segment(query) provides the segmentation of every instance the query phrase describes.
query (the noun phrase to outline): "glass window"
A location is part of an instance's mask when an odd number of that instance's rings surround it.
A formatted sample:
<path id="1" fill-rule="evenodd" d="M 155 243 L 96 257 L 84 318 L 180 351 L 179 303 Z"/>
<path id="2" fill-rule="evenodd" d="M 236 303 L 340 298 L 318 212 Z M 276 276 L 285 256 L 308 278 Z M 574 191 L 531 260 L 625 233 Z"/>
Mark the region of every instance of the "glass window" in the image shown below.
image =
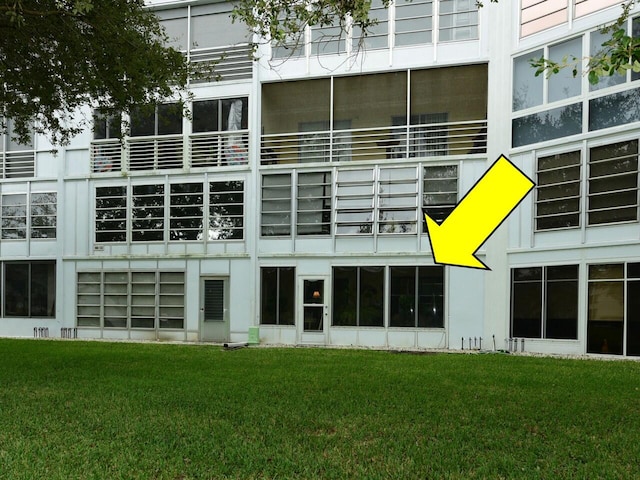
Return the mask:
<path id="1" fill-rule="evenodd" d="M 469 40 L 478 38 L 478 9 L 475 0 L 440 0 L 439 31 L 439 40 L 443 42 L 458 40 Z"/>
<path id="2" fill-rule="evenodd" d="M 581 63 L 578 63 L 577 70 L 577 74 L 574 76 L 570 68 L 566 68 L 548 78 L 548 101 L 551 102 L 580 95 L 581 91 L 582 69 Z M 568 41 L 549 47 L 549 60 L 562 64 L 563 58 L 571 60 L 572 56 L 579 60 L 582 59 L 582 36 Z M 532 66 L 528 68 L 534 70 Z M 539 78 L 543 77 L 540 74 Z"/>
<path id="3" fill-rule="evenodd" d="M 458 165 L 447 165 L 445 166 L 432 166 L 424 167 L 423 174 L 423 209 L 431 218 L 439 224 L 443 222 L 454 209 L 457 203 L 458 193 Z M 426 223 L 423 230 L 426 232 Z"/>
<path id="4" fill-rule="evenodd" d="M 164 206 L 165 202 L 164 195 L 164 185 L 160 184 L 152 185 L 136 185 L 132 187 L 133 192 L 132 197 L 132 241 L 162 241 L 164 238 Z"/>
<path id="5" fill-rule="evenodd" d="M 387 48 L 388 44 L 388 7 L 384 6 L 382 0 L 371 0 L 369 18 L 376 20 L 376 24 L 371 26 L 368 31 L 366 36 L 362 35 L 362 30 L 358 27 L 353 27 L 352 36 L 353 48 L 356 52 L 360 47 L 366 50 L 371 49 Z"/>
<path id="6" fill-rule="evenodd" d="M 173 104 L 159 104 L 155 108 L 146 106 L 136 109 L 131 113 L 130 126 L 130 134 L 132 137 L 176 134 L 182 134 L 182 109 L 180 105 L 172 103 Z"/>
<path id="7" fill-rule="evenodd" d="M 272 325 L 295 325 L 295 268 L 291 267 L 263 267 L 261 270 L 261 324 Z"/>
<path id="8" fill-rule="evenodd" d="M 187 17 L 187 8 L 179 8 L 181 9 L 159 10 L 155 11 L 156 16 L 160 19 L 160 23 L 164 28 L 168 38 L 168 46 L 172 47 L 178 50 L 187 51 L 187 30 L 188 26 Z"/>
<path id="9" fill-rule="evenodd" d="M 4 296 L 4 315 L 8 317 L 40 317 L 51 318 L 55 317 L 56 282 L 55 273 L 55 262 L 5 262 L 4 267 L 4 283 L 5 287 Z"/>
<path id="10" fill-rule="evenodd" d="M 512 123 L 512 143 L 513 147 L 517 147 L 578 134 L 582 132 L 582 103 L 578 103 L 556 108 L 539 113 L 526 116 L 514 119 Z"/>
<path id="11" fill-rule="evenodd" d="M 1 196 L 1 238 L 6 240 L 9 239 L 27 239 L 27 194 L 7 194 Z"/>
<path id="12" fill-rule="evenodd" d="M 443 279 L 444 269 L 438 266 L 426 267 L 412 267 L 390 267 L 390 276 L 391 282 L 390 291 L 391 295 L 390 304 L 390 327 L 444 328 L 444 283 Z"/>
<path id="13" fill-rule="evenodd" d="M 326 171 L 318 172 L 302 173 L 298 174 L 297 210 L 297 224 L 296 235 L 329 235 L 331 232 L 331 214 L 332 210 L 331 205 L 332 199 L 331 172 Z"/>
<path id="14" fill-rule="evenodd" d="M 159 292 L 158 299 L 158 320 L 159 328 L 164 329 L 184 329 L 185 277 L 184 272 L 159 272 L 159 281 L 158 288 Z"/>
<path id="15" fill-rule="evenodd" d="M 340 20 L 336 19 L 331 25 L 320 27 L 315 27 L 311 28 L 311 55 L 316 56 L 321 55 L 338 54 L 346 52 L 346 35 L 343 28 L 340 24 Z"/>
<path id="16" fill-rule="evenodd" d="M 624 316 L 624 273 L 622 264 L 606 264 L 602 265 L 589 265 L 588 297 L 587 346 L 587 353 L 623 354 Z"/>
<path id="17" fill-rule="evenodd" d="M 543 50 L 538 50 L 514 59 L 513 103 L 513 111 L 516 111 L 543 104 L 543 75 L 535 76 L 535 69 L 530 66 L 531 60 L 536 60 L 543 57 Z"/>
<path id="18" fill-rule="evenodd" d="M 374 211 L 374 182 L 372 168 L 363 170 L 342 170 L 338 171 L 336 199 L 336 219 L 335 226 L 337 235 L 360 235 L 373 233 Z"/>
<path id="19" fill-rule="evenodd" d="M 337 326 L 357 326 L 382 327 L 384 320 L 384 267 L 333 267 L 333 314 L 332 325 Z"/>
<path id="20" fill-rule="evenodd" d="M 414 166 L 406 168 L 383 168 L 379 169 L 378 190 L 378 233 L 403 233 L 415 234 L 417 230 L 418 180 L 418 174 Z"/>
<path id="21" fill-rule="evenodd" d="M 102 283 L 102 274 L 99 272 L 78 272 L 77 277 L 77 298 L 76 323 L 78 327 L 99 327 L 101 323 Z"/>
<path id="22" fill-rule="evenodd" d="M 208 240 L 224 240 L 243 239 L 244 211 L 244 181 L 227 181 L 225 182 L 211 182 L 209 185 L 209 221 Z"/>
<path id="23" fill-rule="evenodd" d="M 636 221 L 638 217 L 638 140 L 622 142 L 590 149 L 588 195 L 588 225 L 631 221 Z"/>
<path id="24" fill-rule="evenodd" d="M 95 140 L 108 139 L 113 139 L 118 138 L 121 132 L 121 118 L 120 114 L 106 114 L 97 110 L 93 111 L 93 134 Z"/>
<path id="25" fill-rule="evenodd" d="M 274 174 L 272 175 L 263 175 L 262 180 L 261 224 L 261 235 L 266 236 L 289 236 L 291 233 L 291 215 L 292 209 L 291 174 Z"/>
<path id="26" fill-rule="evenodd" d="M 30 215 L 31 227 L 31 238 L 56 238 L 57 212 L 57 194 L 53 192 L 46 193 L 31 193 Z"/>
<path id="27" fill-rule="evenodd" d="M 511 335 L 515 337 L 561 339 L 577 339 L 578 317 L 578 265 L 564 265 L 560 266 L 518 268 L 512 270 L 511 286 L 512 290 Z"/>
<path id="28" fill-rule="evenodd" d="M 127 198 L 126 187 L 122 186 L 115 186 L 111 187 L 96 187 L 96 215 L 95 219 L 96 237 L 96 242 L 122 242 L 126 241 L 127 235 L 126 221 L 127 217 Z"/>
<path id="29" fill-rule="evenodd" d="M 433 17 L 433 0 L 400 0 L 395 3 L 395 45 L 400 46 L 432 43 Z"/>
<path id="30" fill-rule="evenodd" d="M 191 7 L 191 49 L 201 49 L 205 48 L 229 46 L 248 42 L 249 33 L 243 22 L 233 22 L 228 6 L 224 4 L 212 4 L 210 5 L 196 5 Z M 227 11 L 219 11 L 224 8 Z"/>
<path id="31" fill-rule="evenodd" d="M 174 241 L 195 240 L 202 239 L 204 219 L 203 215 L 204 211 L 204 196 L 202 183 L 180 183 L 180 184 L 170 184 L 170 209 L 169 216 L 170 240 Z"/>
<path id="32" fill-rule="evenodd" d="M 590 56 L 593 57 L 599 54 L 604 48 L 602 44 L 611 39 L 611 34 L 602 33 L 600 30 L 595 30 L 590 33 Z M 607 75 L 600 78 L 597 84 L 590 84 L 590 90 L 592 91 L 624 83 L 626 80 L 626 73 L 622 75 L 615 73 L 611 76 Z"/>
<path id="33" fill-rule="evenodd" d="M 640 89 L 633 89 L 593 99 L 589 101 L 589 130 L 592 131 L 640 121 Z"/>
<path id="34" fill-rule="evenodd" d="M 536 229 L 540 230 L 573 227 L 578 227 L 580 223 L 581 175 L 581 151 L 575 151 L 543 157 L 539 157 L 538 162 L 536 194 Z"/>

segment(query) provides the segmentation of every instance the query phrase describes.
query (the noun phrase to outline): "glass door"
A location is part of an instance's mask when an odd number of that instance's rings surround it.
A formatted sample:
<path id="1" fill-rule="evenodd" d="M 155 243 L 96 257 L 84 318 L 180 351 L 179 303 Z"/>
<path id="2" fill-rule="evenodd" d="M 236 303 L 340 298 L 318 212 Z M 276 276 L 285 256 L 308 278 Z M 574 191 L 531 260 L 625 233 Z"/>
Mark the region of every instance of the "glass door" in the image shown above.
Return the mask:
<path id="1" fill-rule="evenodd" d="M 325 334 L 328 315 L 328 307 L 326 287 L 326 278 L 303 278 L 299 279 L 299 314 L 298 318 L 301 319 L 298 327 L 301 343 L 309 343 L 320 344 L 325 343 Z"/>

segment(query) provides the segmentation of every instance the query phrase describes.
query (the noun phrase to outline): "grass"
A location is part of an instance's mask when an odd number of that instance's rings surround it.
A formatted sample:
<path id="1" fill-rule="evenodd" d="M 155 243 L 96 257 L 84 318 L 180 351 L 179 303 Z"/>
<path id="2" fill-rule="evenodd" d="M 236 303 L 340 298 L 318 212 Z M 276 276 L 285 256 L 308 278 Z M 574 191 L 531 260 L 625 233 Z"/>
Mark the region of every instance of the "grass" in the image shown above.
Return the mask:
<path id="1" fill-rule="evenodd" d="M 374 351 L 306 349 L 246 349 L 231 351 L 205 346 L 52 341 L 0 340 L 0 479 L 82 479 L 349 478 L 640 478 L 640 363 L 625 361 L 568 360 L 501 355 L 413 355 Z"/>

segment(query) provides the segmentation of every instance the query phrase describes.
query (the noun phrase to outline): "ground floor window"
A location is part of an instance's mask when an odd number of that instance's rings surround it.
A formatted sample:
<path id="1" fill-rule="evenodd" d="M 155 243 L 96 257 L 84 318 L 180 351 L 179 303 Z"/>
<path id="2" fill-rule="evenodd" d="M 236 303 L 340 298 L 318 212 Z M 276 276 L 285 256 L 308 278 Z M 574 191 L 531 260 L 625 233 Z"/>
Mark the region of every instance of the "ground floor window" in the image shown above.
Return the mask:
<path id="1" fill-rule="evenodd" d="M 156 328 L 173 329 L 184 329 L 184 307 L 185 301 L 184 272 L 130 271 L 105 271 L 101 272 L 77 272 L 77 327 L 86 327 L 152 329 Z"/>
<path id="2" fill-rule="evenodd" d="M 295 267 L 263 267 L 261 270 L 261 313 L 260 320 L 261 324 L 270 325 L 295 325 Z"/>
<path id="3" fill-rule="evenodd" d="M 588 310 L 587 333 L 587 352 L 592 353 L 640 355 L 640 263 L 610 264 L 588 265 Z"/>
<path id="4" fill-rule="evenodd" d="M 385 312 L 389 312 L 387 326 L 394 327 L 425 328 L 444 328 L 444 268 L 439 266 L 394 266 L 388 267 L 374 266 L 352 267 L 346 266 L 333 268 L 332 326 L 376 326 L 381 327 L 385 326 Z"/>
<path id="5" fill-rule="evenodd" d="M 8 262 L 0 263 L 0 267 L 3 273 L 0 283 L 0 290 L 2 294 L 0 300 L 0 311 L 4 317 L 24 317 L 51 318 L 55 317 L 56 281 L 56 267 L 54 261 L 39 261 L 37 262 Z"/>
<path id="6" fill-rule="evenodd" d="M 578 339 L 578 265 L 563 265 L 557 266 L 518 268 L 511 270 L 511 336 L 529 338 L 566 339 Z"/>

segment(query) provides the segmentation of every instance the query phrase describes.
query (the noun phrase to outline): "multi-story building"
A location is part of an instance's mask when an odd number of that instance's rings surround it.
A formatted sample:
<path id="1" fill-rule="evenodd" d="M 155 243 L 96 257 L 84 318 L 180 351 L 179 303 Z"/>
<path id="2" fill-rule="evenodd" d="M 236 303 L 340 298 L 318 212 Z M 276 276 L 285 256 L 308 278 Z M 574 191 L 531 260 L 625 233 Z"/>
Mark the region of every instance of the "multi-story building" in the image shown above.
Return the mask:
<path id="1" fill-rule="evenodd" d="M 507 348 L 511 337 L 532 352 L 640 355 L 640 237 L 638 165 L 640 130 L 640 75 L 630 71 L 590 85 L 582 72 L 535 76 L 528 60 L 542 56 L 558 61 L 566 55 L 582 58 L 597 52 L 604 38 L 597 28 L 620 15 L 620 0 L 539 0 L 503 1 L 477 9 L 474 0 L 397 0 L 386 10 L 375 0 L 372 7 L 379 21 L 369 36 L 332 27 L 308 29 L 286 49 L 252 38 L 244 26 L 230 21 L 231 2 L 176 0 L 151 2 L 174 43 L 193 61 L 219 60 L 215 81 L 194 81 L 191 119 L 165 103 L 152 114 L 132 114 L 129 134 L 121 145 L 115 134 L 121 121 L 92 112 L 95 126 L 53 154 L 45 138 L 37 136 L 29 145 L 16 144 L 5 134 L 0 148 L 0 336 L 32 336 L 35 327 L 47 327 L 54 337 L 64 328 L 76 328 L 80 338 L 204 341 L 246 341 L 250 327 L 259 327 L 260 342 L 402 348 L 472 348 Z M 434 264 L 422 211 L 440 222 L 502 153 L 538 184 L 477 253 L 490 271 Z M 635 34 L 640 23 L 631 15 L 626 27 Z M 258 42 L 253 61 L 250 42 Z"/>

